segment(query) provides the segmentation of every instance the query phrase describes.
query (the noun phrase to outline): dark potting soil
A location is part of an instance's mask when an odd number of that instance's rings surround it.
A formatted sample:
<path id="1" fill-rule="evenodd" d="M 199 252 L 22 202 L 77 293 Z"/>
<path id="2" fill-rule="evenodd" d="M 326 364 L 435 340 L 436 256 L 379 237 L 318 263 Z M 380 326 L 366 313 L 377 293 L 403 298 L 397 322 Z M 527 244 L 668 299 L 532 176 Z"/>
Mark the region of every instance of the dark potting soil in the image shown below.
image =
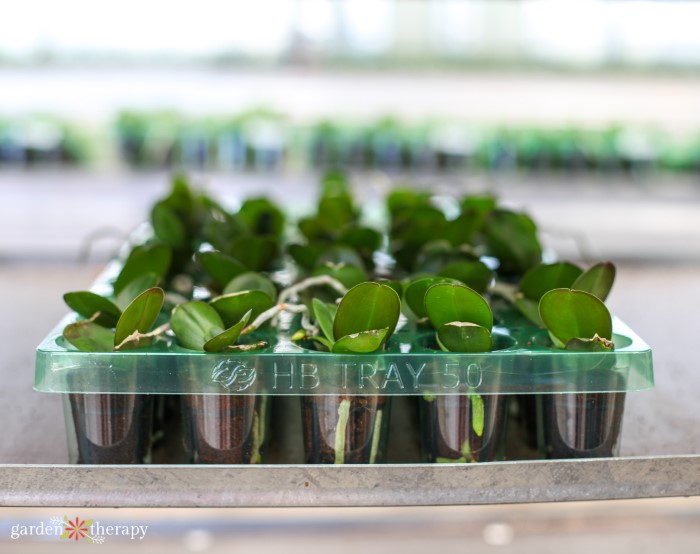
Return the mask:
<path id="1" fill-rule="evenodd" d="M 203 464 L 242 464 L 259 463 L 262 436 L 258 435 L 265 430 L 265 416 L 262 396 L 211 395 L 184 395 L 182 399 L 183 405 L 183 418 L 185 447 L 194 463 Z"/>
<path id="2" fill-rule="evenodd" d="M 153 397 L 149 395 L 121 394 L 70 394 L 69 398 L 72 412 L 78 451 L 78 464 L 138 464 L 146 462 L 150 452 L 153 411 Z"/>
<path id="3" fill-rule="evenodd" d="M 508 397 L 503 395 L 480 395 L 483 401 L 484 423 L 481 435 L 475 429 L 473 414 L 473 398 L 468 395 L 449 395 L 445 396 L 437 396 L 432 399 L 421 399 L 421 424 L 424 449 L 429 462 L 463 460 L 469 462 L 495 461 L 501 453 L 506 430 Z"/>
<path id="4" fill-rule="evenodd" d="M 343 464 L 370 464 L 373 444 L 378 439 L 378 449 L 375 462 L 382 462 L 384 457 L 384 437 L 374 437 L 375 431 L 380 433 L 388 426 L 389 402 L 388 397 L 372 396 L 311 396 L 302 398 L 303 433 L 306 462 L 318 464 L 336 464 L 336 432 L 340 418 L 339 411 L 342 401 L 349 401 L 349 416 L 346 424 L 343 457 Z M 377 427 L 377 417 L 383 418 Z"/>
<path id="5" fill-rule="evenodd" d="M 580 393 L 539 395 L 541 426 L 544 453 L 549 459 L 604 457 L 616 456 L 621 432 L 625 398 L 625 392 L 613 393 Z"/>

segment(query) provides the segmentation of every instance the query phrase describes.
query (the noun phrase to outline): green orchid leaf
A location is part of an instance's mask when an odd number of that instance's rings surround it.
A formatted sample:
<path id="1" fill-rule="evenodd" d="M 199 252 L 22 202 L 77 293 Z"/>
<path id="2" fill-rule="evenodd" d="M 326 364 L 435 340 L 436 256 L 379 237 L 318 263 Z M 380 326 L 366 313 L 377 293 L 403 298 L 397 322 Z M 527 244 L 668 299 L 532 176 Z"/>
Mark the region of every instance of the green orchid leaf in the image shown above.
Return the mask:
<path id="1" fill-rule="evenodd" d="M 282 211 L 268 199 L 263 197 L 248 199 L 244 201 L 237 215 L 241 219 L 252 234 L 259 236 L 267 236 L 267 235 L 279 237 L 284 229 L 285 217 Z"/>
<path id="2" fill-rule="evenodd" d="M 244 315 L 248 310 L 253 311 L 251 316 L 254 320 L 260 314 L 273 306 L 274 302 L 267 293 L 257 290 L 249 290 L 220 296 L 212 300 L 210 305 L 220 316 L 227 328 L 236 324 Z"/>
<path id="3" fill-rule="evenodd" d="M 158 284 L 159 278 L 156 274 L 151 273 L 147 273 L 136 278 L 127 284 L 115 298 L 115 303 L 122 311 L 139 295 L 146 290 L 154 287 Z"/>
<path id="4" fill-rule="evenodd" d="M 250 271 L 261 271 L 269 269 L 277 256 L 279 251 L 277 240 L 271 236 L 259 236 L 243 235 L 232 243 L 229 250 L 230 254 Z"/>
<path id="5" fill-rule="evenodd" d="M 494 196 L 486 194 L 475 194 L 473 195 L 465 196 L 460 203 L 460 207 L 462 211 L 476 214 L 484 216 L 497 208 L 497 200 Z"/>
<path id="6" fill-rule="evenodd" d="M 135 279 L 147 274 L 154 274 L 161 278 L 165 276 L 169 271 L 172 260 L 172 251 L 169 246 L 161 243 L 152 243 L 136 246 L 129 255 L 120 273 L 114 283 L 114 293 L 117 297 L 125 287 Z"/>
<path id="7" fill-rule="evenodd" d="M 321 197 L 332 196 L 345 196 L 350 197 L 350 184 L 345 173 L 339 170 L 335 169 L 325 173 L 321 180 Z"/>
<path id="8" fill-rule="evenodd" d="M 209 251 L 205 252 L 199 252 L 196 257 L 199 263 L 207 274 L 216 284 L 221 290 L 233 279 L 247 271 L 247 269 L 236 259 L 228 255 L 218 251 Z"/>
<path id="9" fill-rule="evenodd" d="M 401 299 L 403 297 L 404 291 L 404 286 L 402 282 L 397 280 L 392 280 L 378 279 L 376 282 L 389 287 L 393 289 Z"/>
<path id="10" fill-rule="evenodd" d="M 337 229 L 332 222 L 319 216 L 313 216 L 300 219 L 297 224 L 299 230 L 309 243 L 321 243 L 325 244 L 335 241 L 337 237 Z"/>
<path id="11" fill-rule="evenodd" d="M 176 306 L 171 314 L 170 325 L 172 330 L 175 334 L 179 343 L 184 347 L 193 350 L 203 351 L 205 343 L 223 332 L 225 328 L 223 321 L 215 309 L 204 302 L 198 301 L 191 301 Z"/>
<path id="12" fill-rule="evenodd" d="M 409 211 L 417 207 L 431 207 L 430 201 L 431 197 L 430 192 L 421 191 L 405 188 L 399 188 L 391 191 L 386 198 L 387 207 L 393 218 L 398 214 L 404 212 Z"/>
<path id="13" fill-rule="evenodd" d="M 492 336 L 489 330 L 479 325 L 471 323 L 454 321 L 447 323 L 439 327 L 437 331 L 437 336 L 440 346 L 445 350 L 453 352 L 488 352 L 492 350 L 493 345 Z"/>
<path id="14" fill-rule="evenodd" d="M 364 263 L 360 255 L 352 248 L 345 246 L 335 246 L 324 249 L 324 251 L 318 259 L 316 266 L 321 268 L 327 264 L 338 265 L 343 264 L 347 266 L 352 266 L 360 268 L 364 268 Z"/>
<path id="15" fill-rule="evenodd" d="M 86 352 L 109 352 L 113 350 L 114 346 L 114 332 L 90 321 L 80 321 L 75 323 L 67 325 L 63 332 L 64 339 L 80 350 Z"/>
<path id="16" fill-rule="evenodd" d="M 334 342 L 332 342 L 325 337 L 319 336 L 311 336 L 313 337 L 308 337 L 312 340 L 317 342 L 323 346 L 327 351 L 331 351 L 333 347 Z"/>
<path id="17" fill-rule="evenodd" d="M 520 312 L 533 323 L 539 327 L 546 327 L 540 316 L 539 309 L 539 302 L 525 297 L 521 295 L 516 295 L 513 300 L 513 302 Z"/>
<path id="18" fill-rule="evenodd" d="M 287 248 L 287 252 L 297 264 L 305 270 L 310 271 L 315 268 L 320 257 L 325 251 L 324 247 L 317 245 L 290 244 Z"/>
<path id="19" fill-rule="evenodd" d="M 344 336 L 332 345 L 332 353 L 340 353 L 352 354 L 371 353 L 380 350 L 387 337 L 388 328 L 376 330 L 370 330 Z"/>
<path id="20" fill-rule="evenodd" d="M 338 240 L 340 244 L 349 246 L 359 252 L 366 252 L 370 253 L 379 249 L 382 241 L 382 234 L 375 230 L 367 227 L 348 227 L 343 231 Z"/>
<path id="21" fill-rule="evenodd" d="M 359 284 L 348 291 L 344 296 L 339 304 L 333 326 L 333 337 L 337 340 L 348 335 L 379 329 L 387 329 L 386 338 L 390 337 L 396 327 L 400 313 L 400 298 L 392 288 L 378 283 L 369 282 Z"/>
<path id="22" fill-rule="evenodd" d="M 316 298 L 312 298 L 312 305 L 315 319 L 324 335 L 331 344 L 334 342 L 333 327 L 333 322 L 337 312 L 337 305 L 326 303 Z"/>
<path id="23" fill-rule="evenodd" d="M 354 206 L 350 197 L 345 195 L 334 196 L 325 196 L 320 199 L 318 210 L 318 216 L 336 228 L 340 228 L 349 225 L 357 219 L 358 215 L 357 211 Z"/>
<path id="24" fill-rule="evenodd" d="M 582 273 L 581 269 L 575 265 L 567 262 L 561 262 L 552 264 L 540 264 L 527 271 L 523 277 L 519 285 L 519 292 L 526 298 L 538 302 L 545 293 L 551 290 L 561 288 L 572 288 L 572 284 L 577 280 Z"/>
<path id="25" fill-rule="evenodd" d="M 315 269 L 312 274 L 314 276 L 326 275 L 342 283 L 345 287 L 349 289 L 363 282 L 366 282 L 368 278 L 367 273 L 359 267 L 353 265 L 349 265 L 345 263 L 335 264 L 328 262 L 326 264 Z"/>
<path id="26" fill-rule="evenodd" d="M 241 333 L 248 323 L 250 319 L 252 311 L 250 309 L 238 323 L 221 333 L 212 338 L 203 345 L 203 349 L 207 352 L 219 352 L 235 344 Z"/>
<path id="27" fill-rule="evenodd" d="M 609 262 L 602 262 L 593 266 L 587 270 L 576 279 L 570 287 L 571 289 L 583 291 L 592 294 L 604 302 L 607 298 L 614 283 L 616 272 L 615 266 Z"/>
<path id="28" fill-rule="evenodd" d="M 537 237 L 537 230 L 533 221 L 526 215 L 499 209 L 490 213 L 485 221 L 483 230 L 489 252 L 499 260 L 500 264 L 498 271 L 503 274 L 523 274 L 528 270 L 541 262 L 542 254 L 542 249 Z"/>
<path id="29" fill-rule="evenodd" d="M 493 325 L 493 315 L 490 307 L 486 300 L 477 292 L 464 285 L 458 284 L 440 283 L 430 287 L 425 294 L 425 307 L 431 323 L 435 329 L 439 329 L 442 325 L 452 322 L 460 322 L 473 323 L 481 326 L 490 331 Z"/>
<path id="30" fill-rule="evenodd" d="M 458 262 L 449 264 L 445 266 L 439 271 L 438 275 L 456 280 L 461 282 L 480 293 L 485 292 L 488 288 L 493 279 L 493 273 L 482 261 L 474 261 L 470 262 Z"/>
<path id="31" fill-rule="evenodd" d="M 448 265 L 463 262 L 471 262 L 478 261 L 478 257 L 473 250 L 470 250 L 468 246 L 462 246 L 458 248 L 453 247 L 447 240 L 439 239 L 441 240 L 434 240 L 423 245 L 419 251 L 415 261 L 415 267 L 416 271 L 426 272 L 432 275 L 436 274 L 443 268 Z"/>
<path id="32" fill-rule="evenodd" d="M 448 223 L 444 214 L 441 210 L 429 205 L 414 208 L 402 213 L 396 219 L 393 224 L 391 233 L 393 238 L 400 241 L 403 245 L 418 248 L 429 242 L 442 238 L 445 229 Z"/>
<path id="33" fill-rule="evenodd" d="M 610 313 L 604 303 L 596 297 L 586 292 L 567 289 L 556 289 L 546 293 L 540 301 L 539 308 L 540 315 L 555 345 L 560 348 L 564 348 L 567 343 L 573 339 L 591 339 L 596 335 L 604 339 L 611 340 L 612 334 L 612 322 Z"/>
<path id="34" fill-rule="evenodd" d="M 592 338 L 588 339 L 573 338 L 566 343 L 565 349 L 570 351 L 585 352 L 609 352 L 614 350 L 614 345 L 612 341 L 604 339 L 597 335 Z"/>
<path id="35" fill-rule="evenodd" d="M 185 247 L 187 243 L 187 230 L 184 224 L 175 211 L 162 201 L 155 204 L 151 212 L 151 221 L 155 236 L 164 243 L 174 248 L 179 249 Z"/>
<path id="36" fill-rule="evenodd" d="M 67 306 L 86 319 L 92 319 L 95 314 L 100 313 L 94 320 L 94 323 L 103 327 L 113 328 L 121 315 L 121 309 L 109 300 L 95 293 L 88 291 L 77 291 L 64 294 L 63 298 Z"/>
<path id="37" fill-rule="evenodd" d="M 237 276 L 228 283 L 224 289 L 223 294 L 226 295 L 238 292 L 253 290 L 258 290 L 267 294 L 273 302 L 277 297 L 277 291 L 275 285 L 270 279 L 259 273 L 253 272 L 246 272 Z"/>
<path id="38" fill-rule="evenodd" d="M 446 277 L 424 277 L 412 281 L 405 290 L 405 298 L 406 302 L 412 311 L 417 317 L 422 318 L 428 315 L 425 305 L 425 294 L 431 286 L 441 283 L 457 284 L 459 281 Z"/>
<path id="39" fill-rule="evenodd" d="M 114 340 L 115 340 L 114 346 L 121 344 L 126 338 L 136 332 L 143 334 L 147 333 L 154 324 L 159 315 L 163 305 L 165 293 L 161 288 L 155 287 L 143 292 L 127 306 L 118 321 L 116 327 Z"/>
<path id="40" fill-rule="evenodd" d="M 443 234 L 444 238 L 449 241 L 452 246 L 457 247 L 464 244 L 471 244 L 475 235 L 480 228 L 482 223 L 479 219 L 469 215 L 463 214 L 453 220 L 449 221 L 445 227 Z"/>

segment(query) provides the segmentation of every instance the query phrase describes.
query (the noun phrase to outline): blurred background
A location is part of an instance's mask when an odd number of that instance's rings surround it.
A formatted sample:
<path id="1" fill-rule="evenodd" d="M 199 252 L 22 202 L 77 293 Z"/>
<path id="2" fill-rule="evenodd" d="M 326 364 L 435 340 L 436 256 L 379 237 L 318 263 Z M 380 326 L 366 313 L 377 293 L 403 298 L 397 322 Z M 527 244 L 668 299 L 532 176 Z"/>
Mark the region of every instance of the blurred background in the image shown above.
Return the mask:
<path id="1" fill-rule="evenodd" d="M 346 169 L 356 186 L 356 196 L 369 205 L 396 184 L 411 184 L 444 194 L 489 191 L 536 217 L 545 244 L 572 261 L 614 260 L 619 278 L 609 305 L 654 348 L 657 388 L 652 392 L 629 394 L 621 453 L 627 456 L 700 454 L 700 428 L 696 408 L 700 383 L 694 324 L 700 302 L 700 1 L 582 0 L 261 0 L 255 2 L 134 0 L 27 0 L 0 3 L 0 295 L 3 308 L 0 330 L 9 346 L 0 352 L 0 415 L 7 425 L 0 439 L 0 463 L 64 463 L 67 458 L 60 400 L 32 392 L 34 348 L 65 313 L 62 293 L 87 288 L 128 233 L 147 217 L 148 203 L 166 193 L 171 173 L 184 170 L 202 186 L 233 203 L 250 194 L 268 194 L 298 214 L 311 207 L 319 174 L 331 167 Z M 347 544 L 347 536 L 368 536 L 366 548 L 383 543 L 418 549 L 438 545 L 490 549 L 505 545 L 520 552 L 545 551 L 573 535 L 584 550 L 608 546 L 644 552 L 660 547 L 660 531 L 671 531 L 676 552 L 697 551 L 700 510 L 692 498 L 551 506 L 388 510 L 207 512 L 157 510 L 121 515 L 166 529 L 148 544 L 172 550 L 196 518 L 195 538 L 181 544 L 194 553 L 237 546 L 309 550 Z M 53 512 L 1 509 L 0 545 L 33 552 L 31 543 L 8 542 L 10 523 L 40 520 Z M 275 539 L 257 545 L 256 529 Z"/>

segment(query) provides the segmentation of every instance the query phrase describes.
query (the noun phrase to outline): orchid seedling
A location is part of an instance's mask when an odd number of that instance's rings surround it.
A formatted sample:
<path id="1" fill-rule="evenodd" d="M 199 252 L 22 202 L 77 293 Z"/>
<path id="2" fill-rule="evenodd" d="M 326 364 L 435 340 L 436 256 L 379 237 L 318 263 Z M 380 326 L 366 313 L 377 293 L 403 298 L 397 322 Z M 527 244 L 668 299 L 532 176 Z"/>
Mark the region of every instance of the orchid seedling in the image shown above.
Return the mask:
<path id="1" fill-rule="evenodd" d="M 321 333 L 311 338 L 321 344 L 330 352 L 350 354 L 370 353 L 380 351 L 396 328 L 400 313 L 400 298 L 394 289 L 387 285 L 374 282 L 367 282 L 356 285 L 345 294 L 337 307 L 314 298 L 312 303 L 315 318 Z"/>
<path id="2" fill-rule="evenodd" d="M 162 327 L 150 332 L 162 309 L 165 294 L 161 288 L 155 287 L 146 290 L 133 299 L 122 312 L 117 305 L 106 298 L 88 291 L 83 291 L 68 293 L 64 296 L 66 303 L 79 314 L 87 318 L 68 325 L 63 332 L 63 338 L 81 351 L 94 352 L 125 351 L 149 346 L 166 329 Z"/>
<path id="3" fill-rule="evenodd" d="M 615 266 L 609 262 L 602 262 L 594 265 L 584 272 L 580 267 L 568 262 L 561 262 L 552 264 L 541 264 L 529 270 L 523 277 L 514 295 L 510 295 L 510 299 L 524 316 L 540 327 L 546 326 L 540 317 L 539 306 L 541 298 L 548 292 L 555 289 L 564 288 L 586 292 L 590 293 L 604 302 L 609 294 L 615 279 Z"/>
<path id="4" fill-rule="evenodd" d="M 239 352 L 257 350 L 266 346 L 265 341 L 252 344 L 237 344 L 237 343 L 251 316 L 251 310 L 247 311 L 234 325 L 227 326 L 216 310 L 210 305 L 202 301 L 191 301 L 176 306 L 171 314 L 170 326 L 180 345 L 187 349 L 206 352 L 238 351 Z"/>
<path id="5" fill-rule="evenodd" d="M 431 324 L 436 330 L 436 341 L 443 351 L 475 353 L 492 351 L 493 347 L 492 329 L 493 325 L 493 316 L 490 306 L 478 292 L 460 284 L 441 283 L 431 286 L 425 293 L 425 307 Z M 473 392 L 468 395 L 471 408 L 471 425 L 474 432 L 479 437 L 483 436 L 485 415 L 484 402 L 479 394 Z M 437 459 L 438 462 L 466 462 L 472 460 L 470 441 L 468 437 L 461 446 L 462 457 L 456 460 Z"/>
<path id="6" fill-rule="evenodd" d="M 552 341 L 557 348 L 569 350 L 588 352 L 604 352 L 614 350 L 612 339 L 612 319 L 610 313 L 602 300 L 590 293 L 578 290 L 559 288 L 550 291 L 543 295 L 539 304 L 539 313 Z"/>

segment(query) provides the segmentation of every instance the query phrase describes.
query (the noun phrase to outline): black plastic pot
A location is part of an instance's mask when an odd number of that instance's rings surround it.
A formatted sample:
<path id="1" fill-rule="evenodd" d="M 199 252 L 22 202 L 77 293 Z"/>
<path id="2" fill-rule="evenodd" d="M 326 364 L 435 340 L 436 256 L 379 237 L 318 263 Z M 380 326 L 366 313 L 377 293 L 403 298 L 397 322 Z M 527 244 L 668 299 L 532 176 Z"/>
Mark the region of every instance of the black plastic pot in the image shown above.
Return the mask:
<path id="1" fill-rule="evenodd" d="M 322 464 L 357 464 L 380 463 L 385 459 L 390 409 L 390 398 L 381 396 L 302 396 L 302 411 L 305 458 L 307 463 Z M 340 431 L 343 438 L 337 437 Z"/>
<path id="2" fill-rule="evenodd" d="M 127 394 L 79 394 L 71 393 L 68 397 L 76 441 L 77 463 L 86 464 L 138 464 L 148 462 L 150 457 L 152 422 L 153 418 L 153 397 L 149 395 Z"/>
<path id="3" fill-rule="evenodd" d="M 182 395 L 182 404 L 185 450 L 187 451 L 189 460 L 198 464 L 246 464 L 261 463 L 267 434 L 268 412 L 268 402 L 265 396 L 226 395 Z"/>
<path id="4" fill-rule="evenodd" d="M 429 397 L 421 399 L 421 431 L 423 447 L 428 462 L 480 462 L 497 460 L 502 456 L 507 425 L 509 396 L 503 395 L 474 395 L 453 395 Z"/>

